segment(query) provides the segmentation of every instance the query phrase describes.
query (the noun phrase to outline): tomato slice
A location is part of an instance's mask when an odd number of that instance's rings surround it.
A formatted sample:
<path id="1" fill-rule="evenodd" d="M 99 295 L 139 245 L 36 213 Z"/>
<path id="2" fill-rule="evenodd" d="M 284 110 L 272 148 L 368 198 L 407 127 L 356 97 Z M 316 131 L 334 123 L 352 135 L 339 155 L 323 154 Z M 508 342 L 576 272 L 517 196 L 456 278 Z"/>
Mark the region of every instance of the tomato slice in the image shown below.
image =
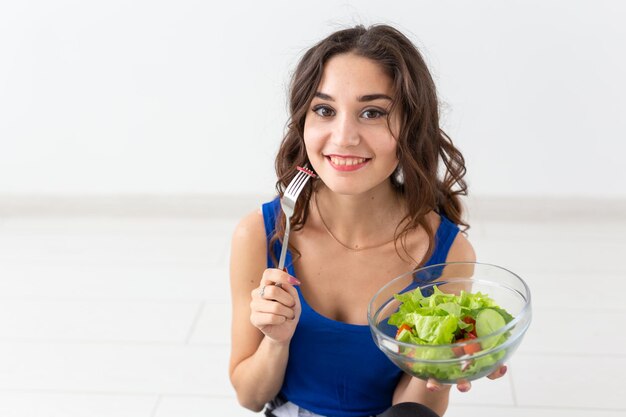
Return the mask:
<path id="1" fill-rule="evenodd" d="M 475 325 L 475 319 L 470 316 L 466 316 L 461 320 L 467 324 L 471 324 Z"/>
<path id="2" fill-rule="evenodd" d="M 461 346 L 456 346 L 458 347 L 453 347 L 452 350 L 453 354 L 457 357 L 463 356 L 464 354 L 464 348 Z"/>
<path id="3" fill-rule="evenodd" d="M 406 330 L 410 332 L 412 331 L 412 327 L 405 323 L 403 323 L 398 329 L 398 330 L 396 334 L 396 338 L 398 338 L 400 334 L 403 330 Z"/>
<path id="4" fill-rule="evenodd" d="M 463 346 L 464 351 L 465 353 L 470 355 L 481 351 L 482 349 L 479 343 L 473 343 Z"/>
<path id="5" fill-rule="evenodd" d="M 472 325 L 471 330 L 467 331 L 467 334 L 471 334 L 474 336 L 476 336 L 476 323 L 475 319 L 470 316 L 466 316 L 461 320 L 467 324 L 471 324 Z"/>
<path id="6" fill-rule="evenodd" d="M 470 343 L 463 346 L 453 347 L 452 350 L 456 357 L 462 356 L 465 354 L 470 355 L 481 351 L 482 349 L 479 343 Z M 461 343 L 470 341 L 477 337 L 470 335 L 472 334 L 468 334 L 469 337 L 455 341 L 455 343 Z"/>

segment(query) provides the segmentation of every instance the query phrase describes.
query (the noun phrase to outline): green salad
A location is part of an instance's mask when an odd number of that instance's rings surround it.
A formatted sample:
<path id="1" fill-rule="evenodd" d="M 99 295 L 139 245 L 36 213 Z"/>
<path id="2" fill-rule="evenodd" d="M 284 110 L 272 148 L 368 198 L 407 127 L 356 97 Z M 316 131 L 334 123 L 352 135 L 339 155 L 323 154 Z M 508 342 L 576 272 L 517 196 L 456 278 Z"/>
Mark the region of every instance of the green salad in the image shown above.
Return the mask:
<path id="1" fill-rule="evenodd" d="M 411 370 L 416 374 L 425 377 L 432 377 L 444 381 L 450 381 L 472 376 L 494 367 L 506 354 L 502 349 L 488 355 L 481 352 L 492 349 L 503 343 L 509 336 L 508 332 L 484 338 L 504 326 L 513 319 L 512 315 L 497 305 L 493 299 L 482 293 L 469 293 L 462 290 L 459 295 L 444 293 L 435 285 L 432 294 L 424 298 L 419 289 L 394 296 L 401 304 L 398 311 L 389 316 L 388 323 L 397 327 L 396 340 L 417 345 L 442 345 L 467 342 L 463 345 L 448 349 L 434 348 L 417 349 L 409 350 L 409 355 L 424 360 L 437 360 L 458 358 L 463 360 L 451 361 L 441 364 L 410 363 Z M 472 339 L 482 338 L 474 343 Z"/>

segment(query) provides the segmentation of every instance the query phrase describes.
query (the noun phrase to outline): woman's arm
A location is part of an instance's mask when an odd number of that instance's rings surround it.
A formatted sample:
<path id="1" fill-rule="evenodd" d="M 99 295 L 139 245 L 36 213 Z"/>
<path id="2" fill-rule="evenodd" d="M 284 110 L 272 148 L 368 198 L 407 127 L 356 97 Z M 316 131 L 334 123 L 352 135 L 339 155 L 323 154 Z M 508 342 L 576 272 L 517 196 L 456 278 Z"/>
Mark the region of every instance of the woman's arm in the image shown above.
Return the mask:
<path id="1" fill-rule="evenodd" d="M 403 374 L 394 392 L 392 403 L 393 405 L 405 402 L 414 402 L 422 404 L 430 408 L 440 416 L 443 416 L 447 409 L 449 400 L 450 385 L 433 385 L 429 382 L 424 381 L 407 374 Z"/>
<path id="2" fill-rule="evenodd" d="M 298 320 L 300 307 L 296 290 L 289 282 L 289 275 L 276 269 L 266 269 L 267 247 L 263 218 L 259 211 L 245 217 L 236 228 L 232 238 L 230 266 L 232 305 L 231 353 L 229 371 L 231 381 L 241 405 L 254 411 L 261 411 L 266 403 L 275 397 L 281 388 L 288 359 L 289 343 Z M 266 285 L 265 296 L 261 297 L 259 288 Z M 271 284 L 281 282 L 281 289 Z"/>

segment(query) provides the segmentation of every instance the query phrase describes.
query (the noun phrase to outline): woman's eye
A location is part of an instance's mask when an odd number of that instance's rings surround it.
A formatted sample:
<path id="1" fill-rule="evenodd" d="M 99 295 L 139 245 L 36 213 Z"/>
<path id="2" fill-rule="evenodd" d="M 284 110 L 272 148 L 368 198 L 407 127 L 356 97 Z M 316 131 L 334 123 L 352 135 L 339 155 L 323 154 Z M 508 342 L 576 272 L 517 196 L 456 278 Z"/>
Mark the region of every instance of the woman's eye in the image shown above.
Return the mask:
<path id="1" fill-rule="evenodd" d="M 382 111 L 375 109 L 367 109 L 369 110 L 365 110 L 362 114 L 363 117 L 367 119 L 372 119 L 379 118 L 386 115 L 386 113 Z"/>
<path id="2" fill-rule="evenodd" d="M 334 115 L 334 111 L 330 108 L 326 106 L 317 106 L 313 108 L 313 111 L 317 114 L 322 117 L 329 117 L 333 115 Z"/>

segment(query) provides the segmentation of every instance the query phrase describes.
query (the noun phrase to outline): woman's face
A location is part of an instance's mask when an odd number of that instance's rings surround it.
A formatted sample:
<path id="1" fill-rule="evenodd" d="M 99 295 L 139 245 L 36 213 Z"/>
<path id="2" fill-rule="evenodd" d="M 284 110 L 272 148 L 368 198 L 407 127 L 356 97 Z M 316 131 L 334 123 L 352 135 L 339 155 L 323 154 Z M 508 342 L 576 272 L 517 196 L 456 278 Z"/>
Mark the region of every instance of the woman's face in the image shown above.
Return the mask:
<path id="1" fill-rule="evenodd" d="M 396 153 L 397 143 L 393 133 L 398 131 L 399 119 L 395 113 L 387 121 L 392 103 L 393 91 L 392 80 L 375 61 L 349 53 L 334 56 L 326 62 L 320 84 L 312 101 L 305 120 L 304 139 L 308 157 L 314 169 L 327 187 L 340 194 L 358 194 L 366 192 L 383 184 L 390 185 L 389 178 L 397 166 L 398 162 Z"/>

